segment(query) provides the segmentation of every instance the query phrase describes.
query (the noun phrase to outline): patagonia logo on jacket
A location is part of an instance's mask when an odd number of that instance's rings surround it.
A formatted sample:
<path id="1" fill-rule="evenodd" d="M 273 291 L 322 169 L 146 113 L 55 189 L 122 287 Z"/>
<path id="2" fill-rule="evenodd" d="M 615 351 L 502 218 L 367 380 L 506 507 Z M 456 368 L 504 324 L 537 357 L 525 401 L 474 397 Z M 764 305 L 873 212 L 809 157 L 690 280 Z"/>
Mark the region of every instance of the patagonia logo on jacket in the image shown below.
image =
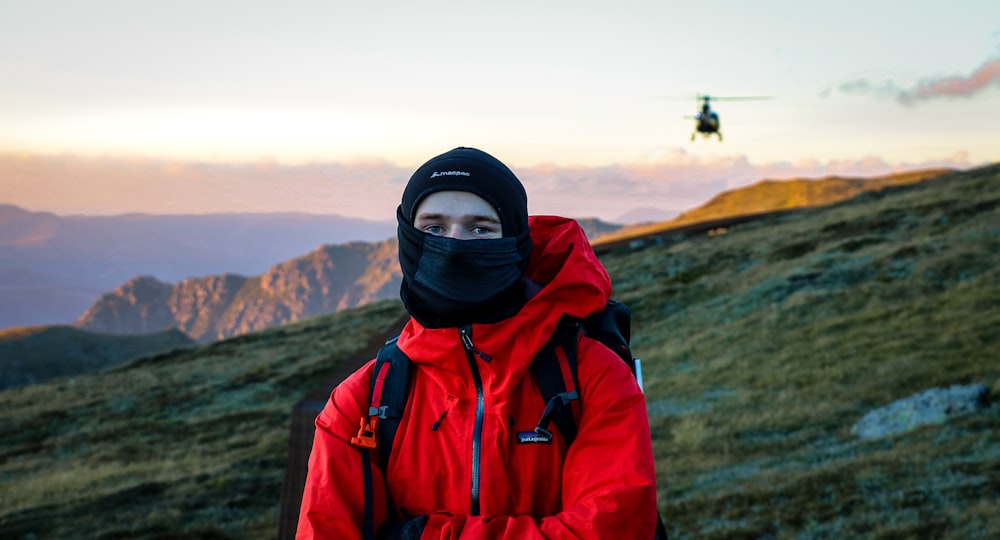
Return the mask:
<path id="1" fill-rule="evenodd" d="M 551 443 L 551 439 L 533 431 L 523 431 L 521 432 L 517 432 L 518 444 L 525 444 L 540 443 L 549 444 Z"/>

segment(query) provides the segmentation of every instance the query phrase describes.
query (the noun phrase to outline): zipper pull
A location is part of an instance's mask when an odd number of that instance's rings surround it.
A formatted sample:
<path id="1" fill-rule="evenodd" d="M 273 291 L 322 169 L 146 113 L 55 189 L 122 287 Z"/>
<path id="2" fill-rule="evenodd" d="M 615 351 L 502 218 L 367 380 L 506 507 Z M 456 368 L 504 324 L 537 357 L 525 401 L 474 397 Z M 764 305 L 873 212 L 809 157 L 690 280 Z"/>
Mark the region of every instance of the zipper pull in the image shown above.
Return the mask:
<path id="1" fill-rule="evenodd" d="M 474 351 L 474 345 L 471 338 L 468 327 L 463 326 L 459 330 L 461 339 L 465 348 L 470 351 Z"/>
<path id="2" fill-rule="evenodd" d="M 463 344 L 467 351 L 469 351 L 482 360 L 488 363 L 492 360 L 491 356 L 476 349 L 471 338 L 471 327 L 467 326 L 459 327 L 460 336 Z"/>

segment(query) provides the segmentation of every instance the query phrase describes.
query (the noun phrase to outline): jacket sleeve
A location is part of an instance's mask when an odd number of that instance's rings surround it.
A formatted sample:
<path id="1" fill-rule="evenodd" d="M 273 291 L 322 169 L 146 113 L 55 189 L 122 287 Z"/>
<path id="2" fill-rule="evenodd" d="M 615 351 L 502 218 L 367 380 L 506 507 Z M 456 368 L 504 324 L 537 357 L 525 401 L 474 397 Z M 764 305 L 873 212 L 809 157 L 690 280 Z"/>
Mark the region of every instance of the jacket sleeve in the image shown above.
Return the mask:
<path id="1" fill-rule="evenodd" d="M 581 387 L 581 412 L 576 440 L 569 448 L 562 475 L 562 512 L 539 520 L 528 516 L 457 516 L 437 514 L 431 516 L 424 530 L 423 539 L 616 539 L 653 539 L 656 526 L 656 497 L 655 474 L 650 431 L 644 397 L 629 369 L 615 354 L 599 343 L 583 337 L 578 350 L 578 376 Z"/>
<path id="2" fill-rule="evenodd" d="M 364 488 L 361 450 L 351 444 L 351 438 L 357 435 L 363 411 L 367 409 L 371 376 L 374 363 L 370 362 L 336 387 L 326 405 L 317 417 L 314 439 L 308 463 L 308 472 L 304 488 L 296 535 L 296 539 L 361 539 L 364 510 Z M 372 473 L 376 530 L 385 520 L 385 483 L 379 467 L 371 467 Z"/>

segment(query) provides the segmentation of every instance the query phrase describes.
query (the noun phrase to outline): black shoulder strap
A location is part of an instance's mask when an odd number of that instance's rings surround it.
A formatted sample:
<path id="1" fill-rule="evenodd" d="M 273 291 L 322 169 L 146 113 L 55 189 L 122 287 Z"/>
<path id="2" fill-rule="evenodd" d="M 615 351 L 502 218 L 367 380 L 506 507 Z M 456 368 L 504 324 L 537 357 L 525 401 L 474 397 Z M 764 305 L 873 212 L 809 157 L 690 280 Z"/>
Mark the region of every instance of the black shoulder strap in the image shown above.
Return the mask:
<path id="1" fill-rule="evenodd" d="M 583 321 L 568 320 L 561 322 L 554 335 L 532 362 L 532 370 L 536 378 L 542 398 L 547 405 L 536 430 L 540 435 L 551 437 L 551 433 L 545 429 L 549 421 L 555 423 L 567 444 L 571 445 L 577 433 L 576 421 L 569 406 L 570 400 L 579 399 L 579 383 L 577 373 L 577 339 L 580 331 L 606 345 L 624 361 L 636 376 L 636 366 L 629 343 L 631 314 L 628 306 L 614 300 L 609 300 L 604 310 Z M 556 353 L 556 348 L 561 348 L 565 355 L 575 392 L 567 392 L 567 379 Z M 668 540 L 662 516 L 657 511 L 657 524 L 653 540 Z"/>
<path id="2" fill-rule="evenodd" d="M 630 367 L 632 374 L 636 376 L 634 360 L 630 346 L 631 312 L 628 306 L 618 301 L 610 299 L 602 311 L 584 320 L 582 326 L 586 335 L 599 341 L 617 354 Z"/>
<path id="3" fill-rule="evenodd" d="M 654 540 L 669 540 L 666 532 L 664 523 L 661 515 L 658 510 L 657 515 L 657 525 L 654 537 Z"/>
<path id="4" fill-rule="evenodd" d="M 533 360 L 532 367 L 546 408 L 535 431 L 540 435 L 551 437 L 546 425 L 551 421 L 556 424 L 568 446 L 574 441 L 577 431 L 576 422 L 568 402 L 579 398 L 579 382 L 577 372 L 577 340 L 580 331 L 608 346 L 627 364 L 635 376 L 635 365 L 629 345 L 631 312 L 626 305 L 614 300 L 609 300 L 603 310 L 583 320 L 565 318 L 560 322 L 554 335 Z M 560 347 L 565 355 L 571 380 L 567 378 L 556 352 Z M 571 381 L 573 390 L 567 393 L 567 386 Z"/>
<path id="5" fill-rule="evenodd" d="M 384 471 L 387 466 L 395 435 L 407 403 L 410 386 L 411 361 L 396 345 L 397 336 L 387 342 L 378 352 L 371 388 L 372 396 L 371 402 L 377 411 L 371 409 L 370 414 L 376 414 L 379 418 L 377 429 L 379 459 L 381 467 Z M 380 392 L 380 396 L 376 396 L 376 392 Z"/>
<path id="6" fill-rule="evenodd" d="M 568 320 L 560 322 L 554 335 L 533 360 L 531 368 L 537 382 L 542 399 L 546 406 L 535 430 L 539 435 L 551 438 L 551 433 L 547 429 L 549 421 L 555 423 L 568 447 L 575 440 L 577 429 L 570 405 L 571 401 L 579 399 L 579 384 L 577 374 L 577 340 L 580 329 L 579 323 Z M 556 349 L 561 349 L 566 365 L 570 377 L 568 381 Z M 572 383 L 572 389 L 567 388 Z"/>
<path id="7" fill-rule="evenodd" d="M 374 447 L 379 456 L 379 466 L 384 472 L 388 462 L 394 438 L 408 398 L 411 361 L 396 345 L 397 336 L 388 341 L 378 352 L 371 379 L 368 416 L 370 426 L 374 422 L 374 433 L 368 433 L 376 439 Z M 370 446 L 361 448 L 365 508 L 363 538 L 367 540 L 375 540 L 374 521 L 374 494 Z M 365 429 L 364 419 L 361 430 Z"/>

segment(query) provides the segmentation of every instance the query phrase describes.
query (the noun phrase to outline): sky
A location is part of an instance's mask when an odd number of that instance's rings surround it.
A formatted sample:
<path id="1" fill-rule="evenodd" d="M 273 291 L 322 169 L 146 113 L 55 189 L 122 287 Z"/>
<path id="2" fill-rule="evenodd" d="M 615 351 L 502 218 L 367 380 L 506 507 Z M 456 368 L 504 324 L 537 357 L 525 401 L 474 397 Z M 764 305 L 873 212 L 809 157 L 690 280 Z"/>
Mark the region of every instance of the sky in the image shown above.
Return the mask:
<path id="1" fill-rule="evenodd" d="M 928 166 L 971 167 L 1000 160 L 1000 2 L 989 0 L 778 1 L 411 1 L 407 2 L 54 0 L 0 0 L 0 201 L 39 211 L 93 214 L 136 212 L 297 211 L 390 217 L 406 177 L 426 159 L 457 146 L 475 146 L 494 154 L 521 175 L 537 212 L 617 218 L 640 206 L 675 212 L 695 206 L 717 192 L 769 177 L 876 174 Z M 715 101 L 725 140 L 690 138 L 698 94 L 722 97 L 768 97 L 758 101 Z"/>

